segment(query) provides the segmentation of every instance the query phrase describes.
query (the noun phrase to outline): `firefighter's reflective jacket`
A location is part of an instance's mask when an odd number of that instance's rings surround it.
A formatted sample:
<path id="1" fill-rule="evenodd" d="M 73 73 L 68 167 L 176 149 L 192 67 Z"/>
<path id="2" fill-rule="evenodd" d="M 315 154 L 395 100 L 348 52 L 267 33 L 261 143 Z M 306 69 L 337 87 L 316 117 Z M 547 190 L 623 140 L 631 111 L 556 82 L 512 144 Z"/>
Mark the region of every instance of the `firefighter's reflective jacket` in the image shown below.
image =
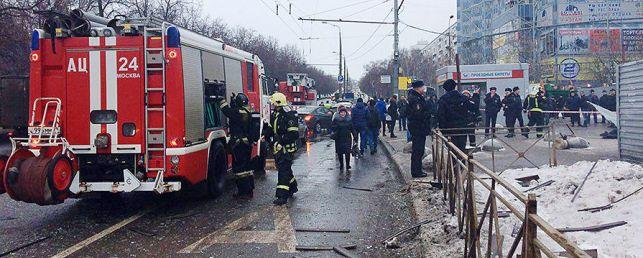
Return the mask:
<path id="1" fill-rule="evenodd" d="M 535 112 L 542 112 L 543 108 L 546 103 L 546 98 L 541 95 L 542 94 L 534 95 L 530 94 L 525 100 L 523 103 L 523 109 L 528 111 Z"/>
<path id="2" fill-rule="evenodd" d="M 251 116 L 252 112 L 249 106 L 234 107 L 230 106 L 225 100 L 221 102 L 221 109 L 224 115 L 230 119 L 229 128 L 231 137 L 234 140 L 240 140 L 247 144 L 250 144 L 249 138 L 251 127 Z"/>
<path id="3" fill-rule="evenodd" d="M 278 111 L 273 112 L 271 116 L 269 128 L 264 131 L 264 135 L 268 138 L 272 138 L 274 154 L 285 153 L 293 153 L 297 151 L 297 141 L 299 137 L 299 130 L 295 111 L 287 111 L 283 108 Z"/>

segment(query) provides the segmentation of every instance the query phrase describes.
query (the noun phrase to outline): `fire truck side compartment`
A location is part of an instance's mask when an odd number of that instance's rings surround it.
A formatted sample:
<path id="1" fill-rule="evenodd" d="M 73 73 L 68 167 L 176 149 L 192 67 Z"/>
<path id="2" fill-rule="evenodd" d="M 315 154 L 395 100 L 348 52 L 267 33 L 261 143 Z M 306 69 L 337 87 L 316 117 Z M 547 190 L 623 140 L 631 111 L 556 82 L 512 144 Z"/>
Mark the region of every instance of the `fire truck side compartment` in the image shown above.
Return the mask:
<path id="1" fill-rule="evenodd" d="M 201 60 L 201 51 L 197 49 L 185 46 L 182 47 L 183 69 L 185 106 L 185 130 L 186 144 L 195 143 L 204 141 L 204 111 L 203 82 Z"/>

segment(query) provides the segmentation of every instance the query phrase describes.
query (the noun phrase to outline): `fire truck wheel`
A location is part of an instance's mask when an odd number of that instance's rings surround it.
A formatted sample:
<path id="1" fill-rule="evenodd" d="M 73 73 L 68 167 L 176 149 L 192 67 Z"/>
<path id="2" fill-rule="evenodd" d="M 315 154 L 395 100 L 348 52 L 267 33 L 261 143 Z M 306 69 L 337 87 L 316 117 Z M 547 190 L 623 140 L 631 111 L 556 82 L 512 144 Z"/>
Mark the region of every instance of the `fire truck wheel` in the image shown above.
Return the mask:
<path id="1" fill-rule="evenodd" d="M 0 156 L 0 172 L 1 170 L 0 175 L 0 194 L 6 193 L 5 192 L 3 180 L 3 172 L 5 170 L 6 162 L 8 158 L 5 156 Z"/>
<path id="2" fill-rule="evenodd" d="M 227 157 L 225 153 L 223 145 L 218 141 L 214 141 L 210 148 L 208 165 L 207 184 L 207 189 L 209 197 L 215 198 L 219 196 L 223 193 L 225 186 L 225 174 L 227 170 Z"/>
<path id="3" fill-rule="evenodd" d="M 60 155 L 56 155 L 48 164 L 46 170 L 48 182 L 52 194 L 55 199 L 61 201 L 67 198 L 69 193 L 69 188 L 71 184 L 74 174 L 70 160 L 65 156 Z"/>
<path id="4" fill-rule="evenodd" d="M 254 173 L 255 176 L 265 176 L 266 172 L 265 170 L 266 162 L 266 158 L 269 150 L 268 149 L 268 145 L 265 141 L 261 141 L 259 145 L 259 155 L 257 158 L 256 167 Z"/>

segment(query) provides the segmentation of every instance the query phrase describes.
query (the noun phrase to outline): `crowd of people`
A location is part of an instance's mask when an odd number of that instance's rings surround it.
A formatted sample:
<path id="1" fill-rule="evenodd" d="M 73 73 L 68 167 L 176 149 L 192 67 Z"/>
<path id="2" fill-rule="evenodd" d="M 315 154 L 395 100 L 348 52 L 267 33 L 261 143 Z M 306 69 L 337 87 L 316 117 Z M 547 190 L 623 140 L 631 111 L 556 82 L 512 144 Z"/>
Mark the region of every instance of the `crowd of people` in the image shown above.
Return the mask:
<path id="1" fill-rule="evenodd" d="M 333 119 L 331 129 L 341 169 L 350 169 L 350 155 L 362 157 L 368 148 L 373 155 L 377 152 L 377 144 L 379 135 L 396 138 L 396 125 L 399 132 L 406 131 L 406 140 L 412 143 L 411 171 L 412 177 L 423 177 L 427 175 L 422 171 L 421 160 L 424 155 L 426 139 L 433 128 L 439 127 L 445 135 L 449 135 L 457 147 L 465 151 L 468 142 L 471 147 L 476 147 L 476 127 L 484 126 L 485 139 L 490 136 L 495 137 L 495 128 L 499 113 L 503 111 L 504 121 L 508 132 L 505 137 L 515 137 L 515 130 L 519 130 L 524 137 L 529 138 L 530 128 L 536 127 L 536 138 L 544 135 L 543 128 L 553 119 L 570 117 L 572 125 L 584 127 L 590 125 L 592 115 L 597 125 L 599 120 L 592 103 L 611 111 L 616 111 L 616 93 L 613 89 L 608 92 L 604 90 L 602 96 L 598 97 L 593 89 L 589 91 L 589 95 L 571 88 L 568 96 L 559 95 L 548 96 L 542 88 L 532 89 L 523 99 L 520 87 L 506 88 L 502 97 L 495 87 L 490 87 L 487 93 L 482 96 L 478 88 L 460 91 L 456 90 L 457 83 L 453 80 L 446 80 L 442 86 L 446 92 L 438 99 L 436 95 L 426 96 L 426 87 L 422 81 L 413 82 L 405 97 L 394 95 L 387 99 L 382 98 L 369 100 L 367 104 L 360 97 L 350 112 L 347 107 L 339 107 L 338 112 Z M 484 118 L 481 110 L 481 100 L 484 104 Z M 604 116 L 599 123 L 607 123 Z M 526 124 L 523 118 L 525 113 L 528 119 Z"/>

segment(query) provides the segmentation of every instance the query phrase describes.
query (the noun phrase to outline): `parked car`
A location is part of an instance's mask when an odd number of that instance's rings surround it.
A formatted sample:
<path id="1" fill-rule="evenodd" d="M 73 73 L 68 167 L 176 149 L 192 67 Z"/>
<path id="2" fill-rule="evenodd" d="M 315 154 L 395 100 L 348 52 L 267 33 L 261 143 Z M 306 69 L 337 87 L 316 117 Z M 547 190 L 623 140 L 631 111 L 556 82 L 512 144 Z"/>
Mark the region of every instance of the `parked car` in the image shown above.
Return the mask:
<path id="1" fill-rule="evenodd" d="M 330 128 L 332 120 L 333 112 L 331 109 L 326 108 L 322 106 L 305 106 L 307 107 L 302 107 L 297 110 L 300 119 L 308 128 L 313 129 L 317 132 L 321 132 L 321 129 L 326 129 Z"/>

